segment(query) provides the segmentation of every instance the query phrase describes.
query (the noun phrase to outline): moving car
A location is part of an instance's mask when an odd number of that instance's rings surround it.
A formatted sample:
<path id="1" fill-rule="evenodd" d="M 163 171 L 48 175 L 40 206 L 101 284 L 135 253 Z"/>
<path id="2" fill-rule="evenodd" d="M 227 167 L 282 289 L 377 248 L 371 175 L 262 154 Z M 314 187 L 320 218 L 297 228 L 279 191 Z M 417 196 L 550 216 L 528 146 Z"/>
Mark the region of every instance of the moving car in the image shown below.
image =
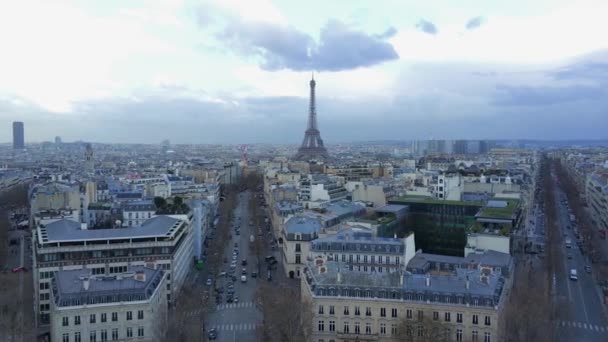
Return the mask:
<path id="1" fill-rule="evenodd" d="M 242 275 L 241 277 L 241 281 L 242 283 L 246 283 L 247 281 L 247 277 L 246 275 Z"/>
<path id="2" fill-rule="evenodd" d="M 577 276 L 577 270 L 575 269 L 571 269 L 570 272 L 570 280 L 576 281 L 578 279 Z"/>
<path id="3" fill-rule="evenodd" d="M 217 330 L 214 328 L 213 328 L 209 330 L 208 336 L 209 340 L 215 340 L 217 337 Z"/>

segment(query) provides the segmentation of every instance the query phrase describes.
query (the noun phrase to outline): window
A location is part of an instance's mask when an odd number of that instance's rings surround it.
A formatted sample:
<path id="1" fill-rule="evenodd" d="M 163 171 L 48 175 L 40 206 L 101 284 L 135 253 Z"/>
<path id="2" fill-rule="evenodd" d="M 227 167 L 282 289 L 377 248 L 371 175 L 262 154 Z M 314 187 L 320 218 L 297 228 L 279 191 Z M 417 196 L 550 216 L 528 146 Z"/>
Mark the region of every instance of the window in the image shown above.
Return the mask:
<path id="1" fill-rule="evenodd" d="M 395 318 L 399 316 L 397 314 L 397 310 L 396 308 L 392 308 L 391 311 L 391 317 Z"/>
<path id="2" fill-rule="evenodd" d="M 391 335 L 397 335 L 397 325 L 395 324 L 391 324 Z"/>
<path id="3" fill-rule="evenodd" d="M 484 342 L 491 342 L 491 336 L 490 332 L 484 332 Z"/>
<path id="4" fill-rule="evenodd" d="M 144 335 L 144 327 L 138 327 L 138 337 L 143 337 Z"/>
<path id="5" fill-rule="evenodd" d="M 107 314 L 105 313 L 101 313 L 100 321 L 103 323 L 107 322 Z"/>
<path id="6" fill-rule="evenodd" d="M 81 342 L 81 333 L 79 332 L 75 332 L 74 337 L 74 342 Z"/>
<path id="7" fill-rule="evenodd" d="M 329 321 L 329 331 L 331 332 L 335 332 L 335 321 L 331 320 L 333 321 Z"/>
<path id="8" fill-rule="evenodd" d="M 103 329 L 105 330 L 101 330 L 101 342 L 106 342 L 107 340 L 107 330 Z"/>
<path id="9" fill-rule="evenodd" d="M 462 329 L 457 329 L 456 332 L 456 341 L 458 342 L 462 342 L 463 340 L 463 333 Z"/>
<path id="10" fill-rule="evenodd" d="M 79 315 L 78 315 L 74 317 L 74 325 L 79 325 L 81 324 L 81 320 Z"/>
<path id="11" fill-rule="evenodd" d="M 422 325 L 418 325 L 417 328 L 417 337 L 423 337 L 424 335 L 424 330 L 422 329 L 424 329 Z"/>
<path id="12" fill-rule="evenodd" d="M 386 324 L 384 323 L 380 323 L 380 334 L 382 335 L 386 335 Z"/>
<path id="13" fill-rule="evenodd" d="M 370 307 L 366 307 L 366 314 L 364 315 L 368 316 L 372 316 L 372 311 Z"/>
<path id="14" fill-rule="evenodd" d="M 301 257 L 298 253 L 296 256 L 295 254 L 295 263 L 297 264 L 301 264 Z"/>
<path id="15" fill-rule="evenodd" d="M 382 264 L 382 256 L 378 256 L 378 263 L 381 264 Z"/>
<path id="16" fill-rule="evenodd" d="M 380 311 L 380 316 L 382 317 L 386 317 L 386 308 L 381 308 Z"/>
<path id="17" fill-rule="evenodd" d="M 335 308 L 332 304 L 329 308 L 329 313 L 330 315 L 334 315 L 335 313 Z"/>
<path id="18" fill-rule="evenodd" d="M 69 333 L 64 333 L 62 339 L 63 342 L 69 342 Z"/>
<path id="19" fill-rule="evenodd" d="M 300 243 L 296 243 L 295 246 L 295 252 L 301 252 L 301 245 Z"/>
<path id="20" fill-rule="evenodd" d="M 126 330 L 126 337 L 129 338 L 133 337 L 133 332 L 131 327 L 127 327 Z"/>
<path id="21" fill-rule="evenodd" d="M 320 320 L 319 322 L 318 320 L 318 331 L 323 332 L 324 330 L 324 321 Z"/>
<path id="22" fill-rule="evenodd" d="M 395 258 L 395 264 L 399 264 L 400 262 L 400 257 L 398 256 L 396 257 Z"/>
<path id="23" fill-rule="evenodd" d="M 112 321 L 114 322 L 118 321 L 118 313 L 116 312 L 112 312 Z"/>
<path id="24" fill-rule="evenodd" d="M 323 305 L 319 305 L 318 309 L 318 313 L 320 314 L 324 314 L 324 309 Z"/>
<path id="25" fill-rule="evenodd" d="M 451 317 L 450 312 L 445 312 L 444 318 L 445 322 L 449 322 L 451 321 Z"/>
<path id="26" fill-rule="evenodd" d="M 417 315 L 419 321 L 423 320 L 424 318 L 424 314 L 423 310 L 418 310 Z"/>
<path id="27" fill-rule="evenodd" d="M 349 322 L 344 322 L 343 329 L 343 333 L 347 333 L 346 334 L 350 333 L 349 324 Z"/>
<path id="28" fill-rule="evenodd" d="M 349 315 L 349 308 L 350 307 L 346 306 L 344 308 L 344 315 Z"/>
<path id="29" fill-rule="evenodd" d="M 457 315 L 456 319 L 457 323 L 461 323 L 463 322 L 463 318 L 462 313 L 457 313 Z"/>
<path id="30" fill-rule="evenodd" d="M 407 309 L 406 312 L 406 318 L 408 319 L 412 319 L 413 315 L 413 311 L 411 309 Z"/>
<path id="31" fill-rule="evenodd" d="M 114 341 L 118 340 L 118 330 L 119 329 L 115 328 L 113 329 L 112 330 L 112 340 Z"/>
<path id="32" fill-rule="evenodd" d="M 128 321 L 132 320 L 133 316 L 131 311 L 127 311 L 126 314 L 126 320 Z"/>
<path id="33" fill-rule="evenodd" d="M 474 324 L 478 324 L 478 315 L 476 314 L 475 313 L 472 317 L 472 323 Z"/>
<path id="34" fill-rule="evenodd" d="M 474 331 L 476 330 L 472 331 L 472 342 L 478 342 L 478 331 Z"/>
<path id="35" fill-rule="evenodd" d="M 435 311 L 434 313 L 433 311 L 433 320 L 439 320 L 439 312 Z"/>
<path id="36" fill-rule="evenodd" d="M 368 335 L 372 333 L 371 328 L 371 323 L 369 322 L 367 322 L 365 328 L 365 334 L 369 334 Z"/>
<path id="37" fill-rule="evenodd" d="M 357 316 L 361 315 L 360 314 L 360 310 L 359 306 L 355 306 L 355 310 L 354 314 Z"/>
<path id="38" fill-rule="evenodd" d="M 91 342 L 95 342 L 97 341 L 97 337 L 96 332 L 97 331 L 94 330 L 90 331 L 90 336 L 89 341 Z"/>
<path id="39" fill-rule="evenodd" d="M 144 319 L 144 311 L 142 310 L 138 310 L 138 319 L 140 320 Z"/>
<path id="40" fill-rule="evenodd" d="M 90 323 L 92 324 L 96 323 L 96 316 L 95 314 L 91 314 L 90 317 Z"/>
<path id="41" fill-rule="evenodd" d="M 489 316 L 485 316 L 485 322 L 484 322 L 486 326 L 490 326 L 491 324 L 491 317 Z"/>
<path id="42" fill-rule="evenodd" d="M 354 330 L 355 334 L 360 334 L 360 322 L 355 322 L 354 324 L 355 332 Z"/>
<path id="43" fill-rule="evenodd" d="M 67 326 L 69 325 L 69 321 L 68 317 L 63 317 L 62 320 L 62 326 Z"/>

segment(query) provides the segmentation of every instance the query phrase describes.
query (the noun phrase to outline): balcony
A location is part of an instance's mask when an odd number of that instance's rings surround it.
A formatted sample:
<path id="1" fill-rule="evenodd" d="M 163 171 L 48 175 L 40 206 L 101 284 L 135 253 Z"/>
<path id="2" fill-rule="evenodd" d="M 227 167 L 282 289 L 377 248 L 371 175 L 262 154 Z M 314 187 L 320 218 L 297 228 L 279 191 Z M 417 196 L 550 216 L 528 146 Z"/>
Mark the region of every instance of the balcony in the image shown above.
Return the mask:
<path id="1" fill-rule="evenodd" d="M 353 333 L 337 332 L 338 339 L 339 338 L 344 340 L 355 341 L 378 341 L 379 339 L 379 334 L 361 334 Z"/>

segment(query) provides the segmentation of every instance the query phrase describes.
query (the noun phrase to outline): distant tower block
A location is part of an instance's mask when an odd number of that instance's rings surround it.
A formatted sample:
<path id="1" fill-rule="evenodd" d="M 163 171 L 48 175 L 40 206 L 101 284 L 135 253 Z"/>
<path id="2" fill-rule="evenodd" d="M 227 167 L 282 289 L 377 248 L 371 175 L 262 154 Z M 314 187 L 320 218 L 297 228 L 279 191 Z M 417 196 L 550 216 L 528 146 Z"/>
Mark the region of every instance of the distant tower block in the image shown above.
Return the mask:
<path id="1" fill-rule="evenodd" d="M 318 127 L 317 120 L 315 93 L 315 89 L 316 83 L 313 76 L 310 82 L 310 96 L 308 120 L 308 124 L 302 144 L 295 156 L 294 159 L 303 161 L 318 160 L 325 160 L 329 158 L 328 152 L 324 146 Z"/>
<path id="2" fill-rule="evenodd" d="M 94 172 L 94 168 L 93 151 L 92 145 L 89 143 L 87 143 L 85 149 L 85 167 L 87 172 Z"/>

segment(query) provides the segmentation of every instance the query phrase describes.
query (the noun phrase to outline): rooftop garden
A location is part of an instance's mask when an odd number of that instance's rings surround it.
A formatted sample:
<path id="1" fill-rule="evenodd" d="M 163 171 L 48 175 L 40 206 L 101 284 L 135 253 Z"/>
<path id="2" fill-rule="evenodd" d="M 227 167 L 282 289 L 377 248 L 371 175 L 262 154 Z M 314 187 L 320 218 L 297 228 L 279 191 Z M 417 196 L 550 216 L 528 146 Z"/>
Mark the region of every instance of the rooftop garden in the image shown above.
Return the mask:
<path id="1" fill-rule="evenodd" d="M 511 199 L 503 199 L 498 200 L 499 201 L 504 201 L 508 204 L 504 207 L 494 207 L 484 206 L 479 212 L 476 216 L 482 218 L 508 219 L 512 219 L 518 207 L 519 200 Z"/>
<path id="2" fill-rule="evenodd" d="M 430 197 L 417 195 L 407 195 L 405 196 L 399 197 L 391 201 L 393 202 L 414 203 L 442 204 L 449 205 L 455 205 L 476 206 L 482 206 L 483 204 L 477 201 L 461 201 L 445 200 L 435 199 Z"/>

